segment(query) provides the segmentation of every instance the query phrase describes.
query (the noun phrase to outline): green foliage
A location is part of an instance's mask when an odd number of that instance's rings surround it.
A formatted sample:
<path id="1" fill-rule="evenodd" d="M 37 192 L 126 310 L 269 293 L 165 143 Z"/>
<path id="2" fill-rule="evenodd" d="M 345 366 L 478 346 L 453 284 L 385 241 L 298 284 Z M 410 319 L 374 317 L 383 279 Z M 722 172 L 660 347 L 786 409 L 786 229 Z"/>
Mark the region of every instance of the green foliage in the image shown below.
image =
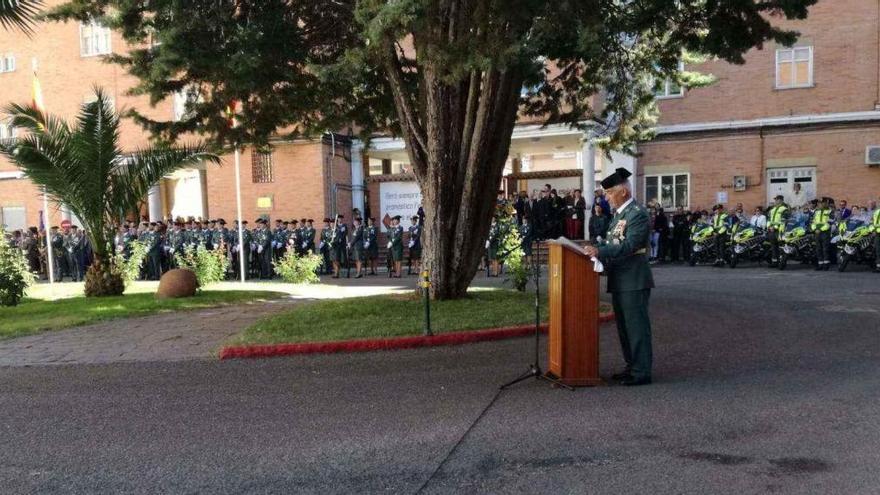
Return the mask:
<path id="1" fill-rule="evenodd" d="M 29 267 L 25 257 L 21 250 L 9 244 L 4 230 L 0 229 L 0 306 L 17 306 L 23 298 L 27 289 L 34 281 L 34 275 L 29 271 Z"/>
<path id="2" fill-rule="evenodd" d="M 299 284 L 305 284 L 316 283 L 320 281 L 317 272 L 322 262 L 322 257 L 311 253 L 301 256 L 289 249 L 284 256 L 277 262 L 273 263 L 275 270 L 282 278 L 285 282 Z"/>
<path id="3" fill-rule="evenodd" d="M 33 33 L 33 23 L 39 11 L 39 7 L 43 4 L 42 0 L 0 0 L 0 27 L 6 30 L 14 28 L 18 29 L 29 35 Z"/>
<path id="4" fill-rule="evenodd" d="M 83 105 L 75 121 L 69 124 L 57 117 L 46 114 L 33 106 L 10 105 L 5 109 L 11 116 L 11 124 L 28 132 L 22 137 L 7 144 L 0 144 L 0 154 L 11 160 L 36 184 L 43 187 L 53 200 L 67 205 L 82 222 L 90 238 L 96 265 L 101 265 L 94 273 L 106 278 L 113 256 L 112 240 L 115 233 L 114 224 L 128 212 L 137 210 L 151 187 L 163 177 L 178 169 L 206 162 L 218 163 L 219 159 L 214 155 L 207 153 L 203 145 L 154 148 L 124 152 L 120 147 L 119 117 L 114 112 L 105 93 L 96 87 L 96 100 Z"/>
<path id="5" fill-rule="evenodd" d="M 130 255 L 127 261 L 124 256 L 124 252 L 115 254 L 113 266 L 115 270 L 122 278 L 126 285 L 138 279 L 149 249 L 145 242 L 135 240 L 130 243 Z"/>
<path id="6" fill-rule="evenodd" d="M 502 234 L 499 244 L 499 258 L 503 262 L 508 276 L 507 281 L 511 282 L 518 291 L 525 291 L 530 275 L 529 267 L 525 262 L 525 255 L 522 249 L 522 237 L 519 232 L 516 222 L 515 212 L 510 204 L 496 207 L 496 221 Z"/>
<path id="7" fill-rule="evenodd" d="M 198 245 L 197 247 L 187 246 L 182 253 L 178 252 L 174 256 L 178 267 L 188 269 L 195 273 L 199 286 L 199 290 L 209 284 L 219 282 L 223 280 L 229 267 L 229 261 L 222 250 L 218 249 L 208 249 L 202 245 Z"/>

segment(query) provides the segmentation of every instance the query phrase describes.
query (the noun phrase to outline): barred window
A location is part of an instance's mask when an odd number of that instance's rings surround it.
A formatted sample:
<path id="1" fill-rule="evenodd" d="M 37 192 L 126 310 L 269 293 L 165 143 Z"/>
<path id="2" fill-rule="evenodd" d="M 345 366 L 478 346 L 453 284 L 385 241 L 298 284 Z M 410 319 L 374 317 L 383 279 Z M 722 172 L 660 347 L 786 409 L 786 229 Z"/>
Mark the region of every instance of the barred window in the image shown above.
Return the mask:
<path id="1" fill-rule="evenodd" d="M 273 159 L 273 155 L 271 152 L 265 153 L 254 150 L 252 152 L 252 179 L 253 183 L 272 183 L 274 180 Z"/>

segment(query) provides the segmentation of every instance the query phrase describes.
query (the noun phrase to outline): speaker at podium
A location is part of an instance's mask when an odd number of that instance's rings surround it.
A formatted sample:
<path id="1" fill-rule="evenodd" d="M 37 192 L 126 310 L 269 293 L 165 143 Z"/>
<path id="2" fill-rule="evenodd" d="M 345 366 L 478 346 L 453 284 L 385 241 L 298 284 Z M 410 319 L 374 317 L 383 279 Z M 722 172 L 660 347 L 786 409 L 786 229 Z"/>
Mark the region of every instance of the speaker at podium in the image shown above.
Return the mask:
<path id="1" fill-rule="evenodd" d="M 568 386 L 576 387 L 601 385 L 603 381 L 599 376 L 599 276 L 592 260 L 583 251 L 581 246 L 565 238 L 549 241 L 549 305 L 550 317 L 548 347 L 549 363 L 547 375 Z"/>

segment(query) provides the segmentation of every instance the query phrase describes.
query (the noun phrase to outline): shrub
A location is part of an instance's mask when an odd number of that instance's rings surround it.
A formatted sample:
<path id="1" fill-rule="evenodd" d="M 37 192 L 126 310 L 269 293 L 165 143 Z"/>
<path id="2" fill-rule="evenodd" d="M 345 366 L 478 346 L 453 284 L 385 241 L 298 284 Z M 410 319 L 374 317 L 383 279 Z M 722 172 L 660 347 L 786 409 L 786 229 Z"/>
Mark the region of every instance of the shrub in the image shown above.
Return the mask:
<path id="1" fill-rule="evenodd" d="M 16 306 L 23 298 L 27 289 L 34 281 L 34 275 L 29 271 L 29 267 L 25 257 L 21 250 L 13 246 L 8 242 L 4 231 L 0 228 L 0 306 Z"/>
<path id="2" fill-rule="evenodd" d="M 175 259 L 178 267 L 189 269 L 195 273 L 200 288 L 212 283 L 223 281 L 229 266 L 229 260 L 220 249 L 209 250 L 204 246 L 199 245 L 195 249 L 191 246 L 186 247 L 182 253 L 175 253 Z"/>
<path id="3" fill-rule="evenodd" d="M 322 257 L 311 253 L 301 256 L 297 255 L 294 251 L 288 251 L 279 261 L 274 263 L 275 270 L 281 277 L 284 281 L 289 283 L 304 284 L 320 282 L 317 272 L 322 262 Z"/>
<path id="4" fill-rule="evenodd" d="M 498 253 L 508 275 L 506 281 L 511 282 L 516 290 L 525 291 L 530 275 L 529 268 L 525 263 L 525 257 L 522 247 L 522 238 L 516 224 L 515 212 L 511 206 L 499 206 L 496 211 L 496 221 L 499 225 L 501 236 Z"/>
<path id="5" fill-rule="evenodd" d="M 146 258 L 148 249 L 146 243 L 139 241 L 133 241 L 130 245 L 130 258 L 126 260 L 123 253 L 116 253 L 113 264 L 115 272 L 121 276 L 125 284 L 127 285 L 138 278 Z"/>

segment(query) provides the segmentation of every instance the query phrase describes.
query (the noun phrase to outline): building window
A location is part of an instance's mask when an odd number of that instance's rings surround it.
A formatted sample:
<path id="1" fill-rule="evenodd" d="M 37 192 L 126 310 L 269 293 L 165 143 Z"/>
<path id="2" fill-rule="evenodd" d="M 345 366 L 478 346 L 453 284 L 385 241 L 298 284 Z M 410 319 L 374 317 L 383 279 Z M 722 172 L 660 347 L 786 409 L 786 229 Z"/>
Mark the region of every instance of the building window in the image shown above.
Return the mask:
<path id="1" fill-rule="evenodd" d="M 17 128 L 12 125 L 8 120 L 4 122 L 0 122 L 0 140 L 13 139 L 17 137 Z"/>
<path id="2" fill-rule="evenodd" d="M 94 21 L 87 23 L 80 23 L 80 30 L 81 56 L 86 57 L 104 55 L 111 53 L 111 32 L 109 28 L 105 27 Z"/>
<path id="3" fill-rule="evenodd" d="M 16 68 L 16 60 L 14 54 L 8 53 L 10 54 L 0 55 L 0 73 L 14 72 Z"/>
<path id="4" fill-rule="evenodd" d="M 813 84 L 813 48 L 810 46 L 806 47 L 798 47 L 783 49 L 776 50 L 776 89 L 782 89 L 811 87 Z"/>
<path id="5" fill-rule="evenodd" d="M 645 177 L 645 198 L 647 202 L 654 201 L 665 209 L 680 207 L 689 208 L 689 174 L 667 174 L 665 175 L 650 175 Z"/>
<path id="6" fill-rule="evenodd" d="M 661 80 L 654 78 L 652 83 L 653 87 L 653 92 L 656 99 L 676 98 L 680 98 L 684 96 L 684 88 L 677 83 L 674 79 L 669 78 Z M 684 71 L 684 62 L 680 61 L 678 65 L 678 71 Z"/>
<path id="7" fill-rule="evenodd" d="M 273 159 L 273 155 L 271 152 L 265 153 L 253 150 L 251 155 L 252 165 L 252 179 L 253 183 L 272 183 L 274 180 Z"/>
<path id="8" fill-rule="evenodd" d="M 11 206 L 7 206 L 5 207 L 0 207 L 0 225 L 10 232 L 17 230 L 23 230 L 27 228 L 26 215 L 25 207 Z"/>
<path id="9" fill-rule="evenodd" d="M 203 99 L 196 88 L 190 87 L 185 89 L 175 92 L 173 96 L 173 121 L 179 121 L 188 120 L 194 116 L 193 112 L 193 108 L 196 104 L 201 103 Z"/>

